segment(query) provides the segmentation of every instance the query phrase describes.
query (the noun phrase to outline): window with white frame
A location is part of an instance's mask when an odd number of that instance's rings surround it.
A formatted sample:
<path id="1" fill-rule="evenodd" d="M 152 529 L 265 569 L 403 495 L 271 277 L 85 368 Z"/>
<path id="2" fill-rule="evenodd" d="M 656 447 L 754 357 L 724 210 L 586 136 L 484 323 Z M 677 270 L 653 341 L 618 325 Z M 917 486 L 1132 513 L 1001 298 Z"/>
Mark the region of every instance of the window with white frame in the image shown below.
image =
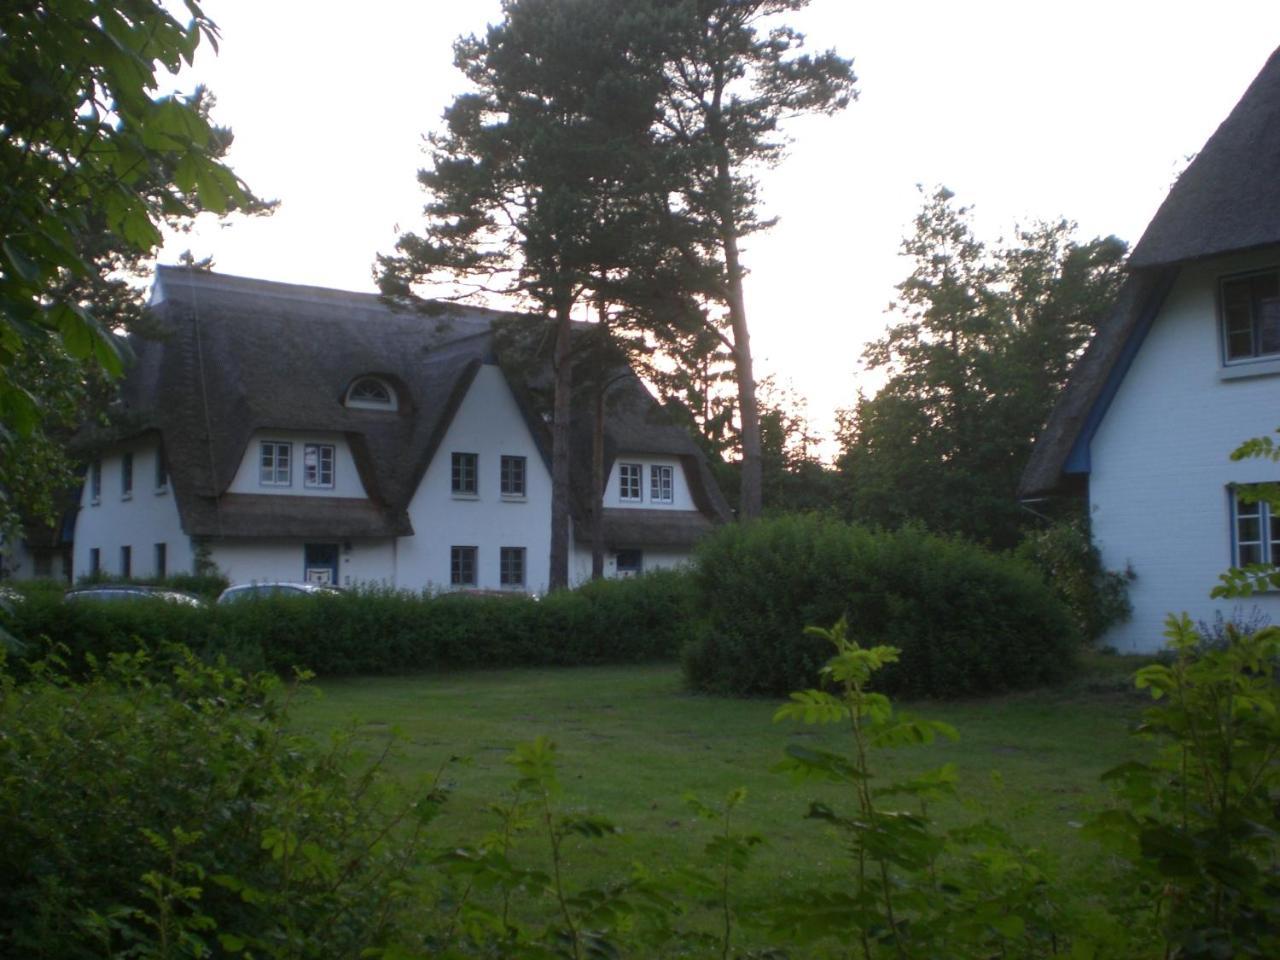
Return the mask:
<path id="1" fill-rule="evenodd" d="M 349 387 L 345 399 L 346 406 L 356 408 L 395 411 L 398 407 L 396 393 L 388 383 L 376 377 L 366 376 L 355 379 Z"/>
<path id="2" fill-rule="evenodd" d="M 500 552 L 500 585 L 506 587 L 523 587 L 525 583 L 525 565 L 526 549 L 522 547 L 501 547 Z"/>
<path id="3" fill-rule="evenodd" d="M 1220 302 L 1225 358 L 1228 362 L 1249 360 L 1263 357 L 1280 355 L 1280 271 L 1271 270 L 1222 280 L 1220 290 Z"/>
<path id="4" fill-rule="evenodd" d="M 1267 501 L 1258 499 L 1258 485 L 1240 485 L 1233 489 L 1234 537 L 1233 565 L 1239 567 L 1261 564 L 1280 564 L 1280 513 L 1273 509 Z"/>
<path id="5" fill-rule="evenodd" d="M 464 496 L 475 496 L 478 492 L 478 455 L 474 453 L 467 453 L 453 452 L 452 457 L 451 480 L 451 489 L 453 494 Z"/>
<path id="6" fill-rule="evenodd" d="M 500 463 L 500 492 L 503 497 L 522 498 L 526 496 L 526 458 L 522 456 L 514 456 L 502 455 Z"/>
<path id="7" fill-rule="evenodd" d="M 641 464 L 635 463 L 620 463 L 619 468 L 619 496 L 622 501 L 638 502 L 642 500 L 642 478 L 643 468 Z"/>
<path id="8" fill-rule="evenodd" d="M 334 488 L 334 476 L 335 447 L 331 444 L 307 443 L 304 447 L 304 486 L 310 488 Z"/>
<path id="9" fill-rule="evenodd" d="M 652 465 L 650 469 L 650 502 L 669 504 L 673 502 L 674 497 L 673 486 L 673 467 L 668 465 Z"/>
<path id="10" fill-rule="evenodd" d="M 618 578 L 626 578 L 638 576 L 643 572 L 643 558 L 641 549 L 624 549 L 616 551 L 616 570 Z"/>
<path id="11" fill-rule="evenodd" d="M 452 546 L 451 553 L 450 583 L 454 586 L 475 586 L 477 582 L 476 576 L 478 547 L 474 546 Z"/>
<path id="12" fill-rule="evenodd" d="M 262 441 L 260 445 L 260 486 L 291 486 L 291 444 L 287 442 L 273 441 Z"/>
<path id="13" fill-rule="evenodd" d="M 121 464 L 121 493 L 122 499 L 128 499 L 132 497 L 133 477 L 133 452 L 127 452 L 123 454 Z"/>

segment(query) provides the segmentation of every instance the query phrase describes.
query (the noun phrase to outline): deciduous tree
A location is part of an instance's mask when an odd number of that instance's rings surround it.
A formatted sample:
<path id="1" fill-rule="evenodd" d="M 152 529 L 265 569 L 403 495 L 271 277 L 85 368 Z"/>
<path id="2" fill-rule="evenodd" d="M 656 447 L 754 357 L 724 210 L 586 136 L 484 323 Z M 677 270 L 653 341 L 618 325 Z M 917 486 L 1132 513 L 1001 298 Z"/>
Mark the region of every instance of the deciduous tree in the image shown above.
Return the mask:
<path id="1" fill-rule="evenodd" d="M 1083 350 L 1118 289 L 1125 244 L 1113 237 L 1076 242 L 1072 223 L 1062 220 L 1019 229 L 1012 242 L 991 251 L 974 236 L 968 209 L 954 204 L 951 192 L 941 189 L 929 196 L 902 251 L 915 261 L 913 272 L 900 286 L 895 311 L 903 318 L 865 351 L 867 367 L 888 372 L 886 384 L 874 396 L 862 397 L 846 416 L 842 431 L 845 508 L 855 519 L 892 526 L 915 519 L 936 531 L 957 533 L 1001 546 L 1012 546 L 1028 516 L 1016 504 L 1016 484 L 1032 445 L 1074 361 Z"/>

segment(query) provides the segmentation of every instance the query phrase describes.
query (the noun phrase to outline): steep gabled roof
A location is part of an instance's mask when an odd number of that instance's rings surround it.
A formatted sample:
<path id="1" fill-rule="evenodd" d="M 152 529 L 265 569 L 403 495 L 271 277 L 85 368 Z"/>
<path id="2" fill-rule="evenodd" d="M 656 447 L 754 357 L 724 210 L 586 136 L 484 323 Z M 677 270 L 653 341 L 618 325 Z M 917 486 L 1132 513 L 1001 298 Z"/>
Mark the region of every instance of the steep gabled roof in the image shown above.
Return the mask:
<path id="1" fill-rule="evenodd" d="M 1272 244 L 1280 243 L 1280 189 L 1276 188 L 1280 171 L 1280 49 L 1275 51 L 1237 104 L 1183 174 L 1179 177 L 1129 258 L 1130 269 L 1147 268 Z"/>
<path id="2" fill-rule="evenodd" d="M 1276 50 L 1233 110 L 1172 189 L 1128 259 L 1129 276 L 1110 314 L 1099 325 L 1097 334 L 1072 371 L 1071 377 L 1037 442 L 1020 482 L 1019 495 L 1024 498 L 1070 490 L 1089 472 L 1088 444 L 1178 273 L 1180 262 L 1280 243 L 1280 49 Z"/>
<path id="3" fill-rule="evenodd" d="M 158 339 L 133 338 L 135 361 L 126 377 L 115 439 L 159 431 L 184 529 L 191 536 L 280 536 L 381 537 L 413 534 L 406 508 L 481 365 L 496 363 L 493 321 L 514 315 L 451 304 L 426 304 L 423 310 L 395 310 L 373 295 L 261 281 L 172 267 L 159 267 L 153 310 Z M 336 498 L 228 493 L 254 432 L 273 430 L 339 433 L 347 439 L 369 499 L 367 503 Z M 628 401 L 608 417 L 610 437 L 623 448 L 686 456 L 694 445 L 684 431 L 670 425 L 645 387 L 632 376 Z M 343 403 L 348 386 L 361 375 L 375 375 L 395 387 L 399 405 L 395 412 L 352 408 Z M 510 384 L 543 457 L 550 458 L 549 433 L 524 384 Z M 723 518 L 719 490 L 703 497 L 709 515 Z M 587 474 L 575 466 L 574 501 L 584 500 Z M 703 464 L 692 464 L 692 474 L 709 474 Z"/>

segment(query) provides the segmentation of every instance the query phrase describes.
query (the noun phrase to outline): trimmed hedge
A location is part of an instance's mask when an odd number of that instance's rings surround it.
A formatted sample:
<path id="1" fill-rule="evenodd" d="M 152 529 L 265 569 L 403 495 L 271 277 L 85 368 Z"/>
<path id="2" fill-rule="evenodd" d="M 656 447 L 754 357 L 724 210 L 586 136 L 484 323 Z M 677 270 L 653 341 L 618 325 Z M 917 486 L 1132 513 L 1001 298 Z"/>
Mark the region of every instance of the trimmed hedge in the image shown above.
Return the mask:
<path id="1" fill-rule="evenodd" d="M 700 618 L 683 658 L 689 685 L 704 692 L 778 696 L 813 685 L 831 652 L 823 640 L 803 635 L 806 625 L 831 625 L 844 615 L 859 642 L 900 647 L 900 661 L 883 671 L 881 687 L 897 695 L 943 697 L 979 695 L 1056 681 L 1070 672 L 1080 640 L 1071 615 L 1033 569 L 1013 558 L 993 553 L 966 542 L 933 536 L 913 527 L 885 534 L 811 515 L 792 516 L 727 527 L 701 545 L 695 570 Z"/>
<path id="2" fill-rule="evenodd" d="M 72 665 L 81 666 L 89 654 L 101 659 L 108 653 L 133 651 L 141 640 L 154 650 L 167 643 L 181 643 L 207 659 L 221 655 L 240 669 L 286 672 L 300 666 L 321 675 L 364 674 L 436 669 L 633 662 L 676 657 L 685 640 L 693 603 L 692 584 L 685 572 L 656 571 L 639 578 L 598 582 L 538 599 L 524 596 L 425 595 L 379 590 L 309 597 L 271 597 L 202 609 L 157 602 L 63 603 L 60 592 L 34 591 L 1 620 L 34 656 L 46 649 L 42 637 L 67 648 Z"/>

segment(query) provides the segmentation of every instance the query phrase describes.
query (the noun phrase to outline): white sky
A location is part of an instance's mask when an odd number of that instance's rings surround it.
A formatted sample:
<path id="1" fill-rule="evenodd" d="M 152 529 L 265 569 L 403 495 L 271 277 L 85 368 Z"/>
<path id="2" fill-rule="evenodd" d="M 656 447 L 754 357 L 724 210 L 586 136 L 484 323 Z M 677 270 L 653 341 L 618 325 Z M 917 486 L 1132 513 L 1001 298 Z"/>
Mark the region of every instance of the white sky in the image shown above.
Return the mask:
<path id="1" fill-rule="evenodd" d="M 747 242 L 748 308 L 759 375 L 773 374 L 809 398 L 809 416 L 820 431 L 830 433 L 834 411 L 875 382 L 857 370 L 862 345 L 885 329 L 885 308 L 910 268 L 896 253 L 921 203 L 916 184 L 949 186 L 975 213 L 979 236 L 993 242 L 1018 222 L 1066 216 L 1079 222 L 1083 238 L 1113 233 L 1135 243 L 1178 172 L 1224 118 L 1280 40 L 1280 2 L 1220 0 L 1216 4 L 1127 0 L 1056 2 L 981 0 L 965 2 L 817 0 L 794 21 L 815 48 L 833 47 L 855 60 L 861 98 L 836 118 L 804 118 L 789 127 L 795 139 L 790 158 L 763 180 L 767 213 L 781 217 L 777 228 Z M 182 89 L 204 81 L 219 98 L 215 119 L 236 132 L 230 163 L 260 196 L 282 201 L 274 217 L 225 225 L 206 224 L 165 244 L 159 262 L 171 263 L 188 247 L 198 257 L 213 255 L 219 272 L 371 292 L 374 255 L 391 249 L 401 230 L 420 229 L 422 198 L 414 175 L 425 162 L 421 139 L 463 83 L 452 65 L 451 43 L 458 34 L 479 32 L 500 14 L 498 0 L 205 0 L 204 8 L 222 28 L 221 54 L 203 48 Z"/>

